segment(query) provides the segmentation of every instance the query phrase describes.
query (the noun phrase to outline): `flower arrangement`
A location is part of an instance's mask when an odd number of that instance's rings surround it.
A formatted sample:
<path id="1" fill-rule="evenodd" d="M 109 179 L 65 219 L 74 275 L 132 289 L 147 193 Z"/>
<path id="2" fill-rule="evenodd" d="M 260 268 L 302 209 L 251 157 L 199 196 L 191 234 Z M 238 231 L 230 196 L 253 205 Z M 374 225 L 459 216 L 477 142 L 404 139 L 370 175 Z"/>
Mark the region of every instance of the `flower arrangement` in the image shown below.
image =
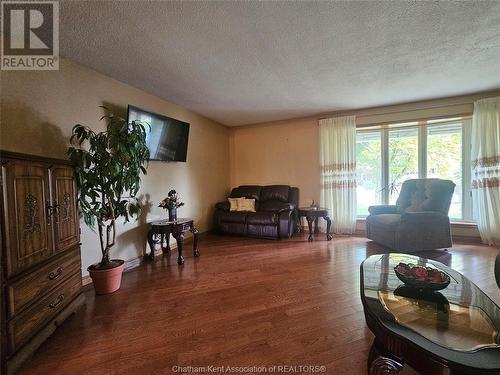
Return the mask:
<path id="1" fill-rule="evenodd" d="M 175 190 L 170 190 L 167 197 L 162 200 L 159 205 L 159 207 L 170 210 L 171 209 L 180 207 L 184 205 L 184 203 L 180 202 L 180 198 Z"/>

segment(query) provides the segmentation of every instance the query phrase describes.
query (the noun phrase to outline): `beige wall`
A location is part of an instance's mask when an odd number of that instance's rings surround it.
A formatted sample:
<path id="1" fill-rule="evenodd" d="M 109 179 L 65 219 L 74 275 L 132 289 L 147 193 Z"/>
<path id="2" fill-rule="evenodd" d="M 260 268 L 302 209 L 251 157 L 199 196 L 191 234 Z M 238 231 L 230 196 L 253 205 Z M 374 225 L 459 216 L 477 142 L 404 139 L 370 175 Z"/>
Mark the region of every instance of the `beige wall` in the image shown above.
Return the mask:
<path id="1" fill-rule="evenodd" d="M 231 187 L 243 184 L 287 184 L 299 187 L 301 205 L 310 204 L 313 199 L 318 203 L 320 191 L 319 144 L 319 133 L 316 119 L 310 118 L 231 128 L 230 136 Z"/>
<path id="2" fill-rule="evenodd" d="M 78 123 L 90 126 L 95 130 L 104 130 L 105 123 L 99 120 L 103 113 L 99 106 L 105 105 L 118 115 L 126 116 L 127 105 L 131 104 L 191 123 L 187 163 L 150 162 L 148 169 L 148 175 L 144 177 L 140 194 L 148 203 L 145 214 L 140 221 L 118 226 L 117 244 L 112 252 L 112 256 L 128 260 L 142 254 L 146 244 L 144 222 L 166 216 L 157 205 L 171 188 L 175 188 L 181 195 L 186 204 L 179 212 L 181 216 L 192 217 L 201 231 L 207 231 L 211 226 L 211 220 L 214 203 L 225 198 L 229 188 L 229 132 L 228 128 L 166 101 L 103 75 L 69 60 L 61 60 L 60 71 L 19 71 L 1 72 L 0 149 L 64 159 L 72 126 Z M 85 275 L 87 266 L 100 259 L 98 237 L 82 223 L 82 260 Z"/>

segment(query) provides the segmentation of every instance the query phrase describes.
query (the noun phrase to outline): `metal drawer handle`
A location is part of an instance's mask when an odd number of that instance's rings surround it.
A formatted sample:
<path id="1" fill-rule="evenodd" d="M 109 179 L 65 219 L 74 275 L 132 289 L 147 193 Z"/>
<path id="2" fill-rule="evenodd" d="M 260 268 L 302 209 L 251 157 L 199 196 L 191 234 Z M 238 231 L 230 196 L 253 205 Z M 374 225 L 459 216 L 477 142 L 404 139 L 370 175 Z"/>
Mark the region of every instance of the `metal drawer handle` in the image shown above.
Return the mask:
<path id="1" fill-rule="evenodd" d="M 63 272 L 63 268 L 62 267 L 58 267 L 56 270 L 49 273 L 48 278 L 51 280 L 53 280 L 59 277 L 62 273 Z"/>
<path id="2" fill-rule="evenodd" d="M 64 299 L 64 294 L 60 294 L 57 298 L 57 300 L 50 304 L 49 305 L 48 307 L 52 309 L 58 306 Z"/>

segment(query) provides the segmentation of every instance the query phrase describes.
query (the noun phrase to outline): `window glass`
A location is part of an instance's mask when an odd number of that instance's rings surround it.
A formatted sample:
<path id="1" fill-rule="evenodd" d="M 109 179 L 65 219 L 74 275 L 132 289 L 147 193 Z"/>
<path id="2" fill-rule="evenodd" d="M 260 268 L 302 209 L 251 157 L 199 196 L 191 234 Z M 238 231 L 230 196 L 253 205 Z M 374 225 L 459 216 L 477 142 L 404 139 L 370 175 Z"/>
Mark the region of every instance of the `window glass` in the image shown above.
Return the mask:
<path id="1" fill-rule="evenodd" d="M 389 130 L 388 159 L 389 171 L 389 183 L 387 188 L 389 193 L 389 204 L 395 204 L 400 192 L 403 182 L 409 179 L 419 178 L 418 171 L 418 128 L 414 127 L 410 128 L 404 128 Z"/>
<path id="2" fill-rule="evenodd" d="M 439 178 L 452 180 L 456 185 L 449 212 L 450 219 L 459 220 L 473 220 L 470 194 L 470 132 L 471 120 L 462 118 L 449 118 L 415 123 L 381 125 L 368 129 L 362 129 L 357 132 L 357 212 L 358 216 L 367 216 L 369 205 L 386 204 L 395 204 L 400 193 L 403 182 L 409 179 L 420 178 Z M 463 145 L 469 145 L 469 149 L 465 149 Z"/>
<path id="3" fill-rule="evenodd" d="M 438 178 L 447 179 L 453 181 L 456 185 L 450 208 L 449 214 L 450 218 L 463 219 L 462 208 L 463 193 L 462 178 L 462 123 L 447 123 L 449 124 L 428 126 L 427 131 L 427 178 Z"/>
<path id="4" fill-rule="evenodd" d="M 370 205 L 381 204 L 382 200 L 381 195 L 382 191 L 381 160 L 381 131 L 359 131 L 357 134 L 356 157 L 357 195 L 357 213 L 360 217 L 368 215 L 368 208 Z"/>

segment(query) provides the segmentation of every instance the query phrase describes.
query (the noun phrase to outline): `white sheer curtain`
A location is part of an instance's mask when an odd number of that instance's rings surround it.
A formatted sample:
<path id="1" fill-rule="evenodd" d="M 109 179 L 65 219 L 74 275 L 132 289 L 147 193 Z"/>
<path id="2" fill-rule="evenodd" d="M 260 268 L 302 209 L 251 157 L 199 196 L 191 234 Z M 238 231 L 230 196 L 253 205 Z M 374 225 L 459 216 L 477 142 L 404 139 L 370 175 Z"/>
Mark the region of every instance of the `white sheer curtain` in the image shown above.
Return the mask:
<path id="1" fill-rule="evenodd" d="M 472 192 L 474 211 L 481 237 L 483 242 L 492 245 L 500 245 L 500 97 L 479 100 L 474 103 L 471 156 L 472 162 Z"/>
<path id="2" fill-rule="evenodd" d="M 321 205 L 329 210 L 333 223 L 334 233 L 343 234 L 354 234 L 356 222 L 356 128 L 354 115 L 344 117 L 324 119 L 319 121 L 320 131 L 320 152 L 321 174 Z"/>

